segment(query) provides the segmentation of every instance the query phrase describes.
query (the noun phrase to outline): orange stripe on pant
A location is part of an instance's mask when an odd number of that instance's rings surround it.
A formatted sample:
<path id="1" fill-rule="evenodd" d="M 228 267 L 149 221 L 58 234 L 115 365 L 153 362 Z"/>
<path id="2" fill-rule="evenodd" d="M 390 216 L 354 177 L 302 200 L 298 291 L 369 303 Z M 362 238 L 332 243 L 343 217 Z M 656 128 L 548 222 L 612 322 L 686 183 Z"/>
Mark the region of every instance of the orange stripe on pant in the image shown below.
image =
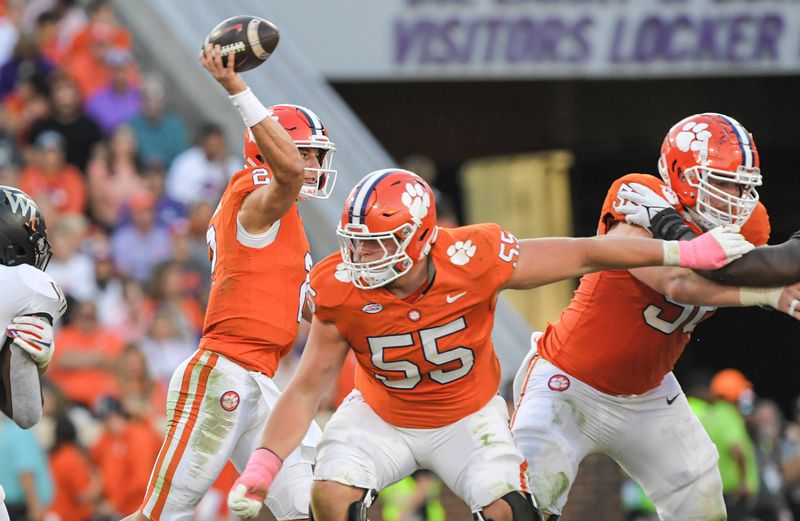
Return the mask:
<path id="1" fill-rule="evenodd" d="M 524 397 L 526 393 L 526 389 L 530 378 L 534 368 L 537 363 L 540 359 L 540 357 L 537 353 L 532 359 L 523 382 L 519 397 L 515 405 L 515 409 L 510 421 L 510 426 L 513 427 L 516 417 L 518 411 Z"/>
<path id="2" fill-rule="evenodd" d="M 529 493 L 528 484 L 528 480 L 526 479 L 526 475 L 529 465 L 526 459 L 520 466 L 520 488 L 523 493 Z"/>
<path id="3" fill-rule="evenodd" d="M 193 357 L 185 369 L 179 394 L 179 397 L 170 419 L 170 426 L 163 443 L 153 470 L 146 494 L 140 509 L 142 512 L 152 495 L 166 455 L 169 451 L 169 447 L 173 438 L 184 409 L 192 374 L 196 366 L 203 354 L 203 351 L 198 350 Z"/>
<path id="4" fill-rule="evenodd" d="M 199 414 L 199 409 L 203 401 L 210 373 L 214 367 L 219 357 L 217 353 L 212 353 L 208 360 L 207 364 L 202 368 L 198 381 L 198 386 L 189 416 L 188 420 L 180 437 L 177 448 L 170 461 L 165 475 L 163 485 L 150 516 L 151 521 L 155 521 L 159 520 L 169 494 L 172 482 L 172 478 L 187 446 Z"/>
<path id="5" fill-rule="evenodd" d="M 170 491 L 173 476 L 187 446 L 199 414 L 199 410 L 204 398 L 209 375 L 216 364 L 219 355 L 214 353 L 210 354 L 201 369 L 188 417 L 178 440 L 176 449 L 167 465 L 163 478 L 160 478 L 165 459 L 171 447 L 175 445 L 175 433 L 185 412 L 186 404 L 190 389 L 192 374 L 203 356 L 207 351 L 200 350 L 186 368 L 181 386 L 180 395 L 176 404 L 169 432 L 159 455 L 142 507 L 144 511 L 153 494 L 160 479 L 163 480 L 153 508 L 147 517 L 153 521 L 160 519 Z"/>

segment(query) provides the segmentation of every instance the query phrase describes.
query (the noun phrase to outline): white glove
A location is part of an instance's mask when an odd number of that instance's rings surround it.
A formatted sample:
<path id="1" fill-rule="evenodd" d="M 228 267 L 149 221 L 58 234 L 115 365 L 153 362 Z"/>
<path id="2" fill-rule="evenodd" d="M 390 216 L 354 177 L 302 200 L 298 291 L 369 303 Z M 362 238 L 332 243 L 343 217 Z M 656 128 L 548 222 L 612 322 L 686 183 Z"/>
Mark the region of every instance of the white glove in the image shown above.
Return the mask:
<path id="1" fill-rule="evenodd" d="M 31 315 L 21 315 L 13 318 L 6 328 L 6 335 L 13 339 L 12 344 L 27 352 L 31 357 L 38 367 L 42 368 L 48 365 L 54 353 L 53 326 L 45 319 Z"/>
<path id="2" fill-rule="evenodd" d="M 617 193 L 621 201 L 620 203 L 614 202 L 614 209 L 619 213 L 625 215 L 626 222 L 640 226 L 646 229 L 650 229 L 652 218 L 661 211 L 670 208 L 675 208 L 666 199 L 645 185 L 638 183 L 622 184 Z"/>
<path id="3" fill-rule="evenodd" d="M 246 497 L 247 491 L 247 486 L 243 484 L 239 484 L 234 486 L 228 495 L 227 502 L 229 509 L 235 514 L 241 518 L 246 519 L 252 519 L 258 516 L 262 506 L 262 502 L 257 500 Z"/>

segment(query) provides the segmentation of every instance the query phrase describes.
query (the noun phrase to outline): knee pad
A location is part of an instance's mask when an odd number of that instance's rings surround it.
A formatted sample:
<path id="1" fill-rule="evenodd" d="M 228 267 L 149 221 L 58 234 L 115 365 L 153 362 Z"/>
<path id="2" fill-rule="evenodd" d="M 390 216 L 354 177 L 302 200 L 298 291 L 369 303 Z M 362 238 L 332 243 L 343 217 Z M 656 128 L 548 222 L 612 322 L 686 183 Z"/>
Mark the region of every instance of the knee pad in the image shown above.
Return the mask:
<path id="1" fill-rule="evenodd" d="M 347 511 L 347 521 L 368 521 L 367 516 L 368 509 L 371 505 L 377 496 L 377 491 L 369 489 L 365 491 L 361 500 L 351 503 Z M 309 505 L 309 521 L 314 521 L 313 510 Z"/>
<path id="2" fill-rule="evenodd" d="M 510 507 L 512 511 L 512 517 L 513 521 L 542 521 L 543 519 L 540 513 L 536 507 L 530 494 L 515 491 L 502 496 L 500 499 L 506 502 Z M 492 521 L 492 519 L 485 517 L 482 510 L 473 514 L 474 521 Z"/>

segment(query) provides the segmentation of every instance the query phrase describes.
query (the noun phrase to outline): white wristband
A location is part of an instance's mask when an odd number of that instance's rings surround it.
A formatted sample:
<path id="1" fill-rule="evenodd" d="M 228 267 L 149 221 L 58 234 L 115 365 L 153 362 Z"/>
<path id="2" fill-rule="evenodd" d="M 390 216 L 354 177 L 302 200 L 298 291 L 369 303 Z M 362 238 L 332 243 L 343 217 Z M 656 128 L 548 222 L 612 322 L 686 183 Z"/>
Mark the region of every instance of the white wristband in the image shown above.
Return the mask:
<path id="1" fill-rule="evenodd" d="M 743 306 L 769 306 L 778 310 L 780 297 L 785 287 L 773 288 L 760 288 L 740 287 L 740 301 Z"/>
<path id="2" fill-rule="evenodd" d="M 663 260 L 662 265 L 667 266 L 680 266 L 680 254 L 679 245 L 678 241 L 662 241 L 663 249 Z"/>
<path id="3" fill-rule="evenodd" d="M 270 115 L 268 110 L 258 99 L 249 87 L 245 91 L 229 96 L 229 98 L 240 114 L 245 124 L 248 128 L 254 126 Z"/>

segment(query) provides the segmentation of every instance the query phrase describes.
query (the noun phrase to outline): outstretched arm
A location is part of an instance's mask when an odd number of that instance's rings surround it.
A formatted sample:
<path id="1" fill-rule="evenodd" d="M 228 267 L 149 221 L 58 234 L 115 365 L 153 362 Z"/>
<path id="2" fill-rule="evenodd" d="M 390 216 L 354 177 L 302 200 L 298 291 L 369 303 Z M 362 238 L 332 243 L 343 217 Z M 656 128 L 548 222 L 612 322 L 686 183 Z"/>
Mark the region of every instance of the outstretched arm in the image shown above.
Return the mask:
<path id="1" fill-rule="evenodd" d="M 257 516 L 270 485 L 284 460 L 301 442 L 318 409 L 322 397 L 335 381 L 350 347 L 347 341 L 343 338 L 334 324 L 313 318 L 308 340 L 298 369 L 286 389 L 277 401 L 262 434 L 260 446 L 254 452 L 241 476 L 234 484 L 228 496 L 229 507 L 239 516 L 248 519 Z"/>
<path id="2" fill-rule="evenodd" d="M 796 319 L 800 319 L 800 309 L 791 310 L 793 299 L 800 297 L 800 285 L 759 290 L 751 288 L 721 285 L 706 279 L 689 269 L 676 267 L 647 267 L 643 268 L 631 269 L 630 273 L 640 281 L 653 289 L 677 302 L 684 304 L 720 307 L 736 307 L 758 305 L 769 305 L 781 311 L 789 313 Z M 607 232 L 612 236 L 649 236 L 649 232 L 641 227 L 624 223 L 617 223 Z"/>
<path id="3" fill-rule="evenodd" d="M 269 183 L 251 192 L 245 200 L 239 212 L 238 219 L 247 232 L 257 234 L 266 232 L 272 224 L 283 216 L 294 203 L 303 184 L 304 165 L 299 151 L 290 137 L 280 124 L 271 118 L 269 112 L 255 96 L 239 74 L 233 70 L 235 60 L 229 59 L 226 67 L 222 65 L 221 47 L 208 45 L 199 55 L 202 64 L 227 91 L 231 100 L 252 132 L 256 142 L 268 165 L 271 176 Z"/>
<path id="4" fill-rule="evenodd" d="M 503 289 L 528 289 L 565 279 L 577 277 L 595 271 L 634 268 L 648 266 L 658 266 L 707 267 L 723 265 L 753 248 L 739 234 L 723 228 L 718 228 L 690 242 L 662 241 L 636 237 L 616 237 L 600 236 L 588 238 L 556 238 L 520 240 L 520 253 L 517 268 Z"/>
<path id="5" fill-rule="evenodd" d="M 697 271 L 701 276 L 722 284 L 738 286 L 767 287 L 786 286 L 800 281 L 800 230 L 785 242 L 774 246 L 763 246 L 755 249 L 738 260 L 720 269 L 711 271 Z M 654 237 L 666 240 L 690 240 L 697 236 L 685 223 L 682 216 L 663 198 L 647 187 L 638 183 L 631 183 L 631 191 L 619 194 L 625 201 L 616 207 L 617 211 L 626 215 L 626 221 L 650 230 Z"/>

